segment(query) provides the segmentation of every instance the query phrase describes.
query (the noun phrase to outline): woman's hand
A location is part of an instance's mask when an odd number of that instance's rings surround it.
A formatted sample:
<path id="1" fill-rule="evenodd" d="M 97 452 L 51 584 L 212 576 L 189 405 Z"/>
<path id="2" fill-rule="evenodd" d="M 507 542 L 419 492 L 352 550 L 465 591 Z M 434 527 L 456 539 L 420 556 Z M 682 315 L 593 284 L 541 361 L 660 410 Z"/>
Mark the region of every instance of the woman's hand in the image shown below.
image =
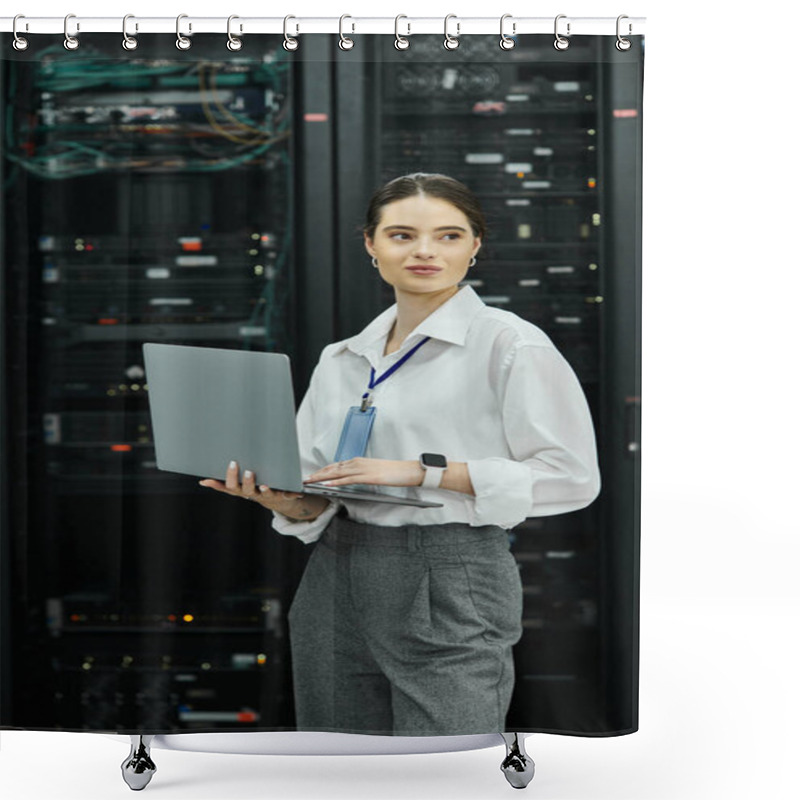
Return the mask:
<path id="1" fill-rule="evenodd" d="M 211 478 L 199 481 L 200 485 L 234 496 L 254 501 L 267 508 L 297 520 L 308 521 L 317 517 L 330 502 L 322 496 L 274 490 L 265 485 L 256 486 L 254 474 L 247 469 L 244 473 L 242 483 L 239 483 L 239 472 L 237 462 L 231 461 L 227 470 L 225 483 Z"/>
<path id="2" fill-rule="evenodd" d="M 358 457 L 326 466 L 304 479 L 304 483 L 323 483 L 329 486 L 341 486 L 351 484 L 368 484 L 394 486 L 421 486 L 425 472 L 418 461 L 378 459 Z"/>

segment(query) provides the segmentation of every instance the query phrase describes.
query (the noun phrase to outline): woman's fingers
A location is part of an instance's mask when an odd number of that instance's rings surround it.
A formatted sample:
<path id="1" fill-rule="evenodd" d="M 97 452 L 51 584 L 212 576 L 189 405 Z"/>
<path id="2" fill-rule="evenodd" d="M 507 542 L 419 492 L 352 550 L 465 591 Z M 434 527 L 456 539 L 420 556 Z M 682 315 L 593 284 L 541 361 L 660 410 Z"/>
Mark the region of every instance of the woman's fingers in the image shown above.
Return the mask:
<path id="1" fill-rule="evenodd" d="M 351 474 L 354 472 L 360 472 L 359 466 L 362 459 L 356 458 L 348 460 L 337 462 L 327 465 L 304 479 L 304 483 L 328 481 L 335 477 L 340 478 L 346 474 Z"/>
<path id="2" fill-rule="evenodd" d="M 329 486 L 336 486 L 354 484 L 368 484 L 398 486 L 419 486 L 422 479 L 420 464 L 414 460 L 391 460 L 356 457 L 351 459 L 327 465 L 304 479 L 304 483 L 319 483 Z"/>
<path id="3" fill-rule="evenodd" d="M 228 466 L 224 483 L 218 480 L 212 479 L 206 479 L 199 481 L 200 485 L 233 494 L 239 496 L 245 495 L 249 497 L 255 496 L 257 493 L 255 489 L 255 476 L 250 470 L 245 470 L 243 477 L 242 483 L 239 482 L 239 476 L 238 463 L 235 461 L 231 461 Z"/>
<path id="4" fill-rule="evenodd" d="M 225 485 L 228 490 L 235 491 L 239 490 L 238 467 L 237 461 L 231 461 L 228 466 L 226 473 Z"/>
<path id="5" fill-rule="evenodd" d="M 242 491 L 245 496 L 252 498 L 256 495 L 255 481 L 255 477 L 252 471 L 248 470 L 244 471 L 242 483 Z"/>
<path id="6" fill-rule="evenodd" d="M 206 479 L 199 481 L 200 485 L 222 491 L 232 495 L 260 502 L 270 508 L 274 506 L 279 507 L 287 501 L 294 501 L 303 497 L 303 493 L 274 490 L 265 485 L 256 486 L 256 475 L 248 469 L 243 472 L 241 485 L 239 481 L 238 462 L 231 461 L 226 471 L 226 478 L 224 483 L 214 479 Z"/>

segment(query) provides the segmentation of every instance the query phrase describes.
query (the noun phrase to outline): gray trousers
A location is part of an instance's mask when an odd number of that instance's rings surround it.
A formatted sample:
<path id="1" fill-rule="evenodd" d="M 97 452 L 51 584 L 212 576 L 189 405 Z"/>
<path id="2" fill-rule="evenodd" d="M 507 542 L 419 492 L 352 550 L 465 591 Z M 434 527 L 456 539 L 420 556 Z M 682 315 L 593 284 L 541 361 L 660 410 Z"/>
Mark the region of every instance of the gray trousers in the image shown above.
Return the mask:
<path id="1" fill-rule="evenodd" d="M 359 523 L 342 516 L 334 517 L 315 546 L 291 607 L 289 618 L 297 729 L 408 736 L 477 734 L 503 731 L 515 679 L 512 648 L 522 634 L 522 590 L 519 572 L 505 530 L 496 526 L 473 527 L 459 523 L 419 526 L 387 527 Z"/>

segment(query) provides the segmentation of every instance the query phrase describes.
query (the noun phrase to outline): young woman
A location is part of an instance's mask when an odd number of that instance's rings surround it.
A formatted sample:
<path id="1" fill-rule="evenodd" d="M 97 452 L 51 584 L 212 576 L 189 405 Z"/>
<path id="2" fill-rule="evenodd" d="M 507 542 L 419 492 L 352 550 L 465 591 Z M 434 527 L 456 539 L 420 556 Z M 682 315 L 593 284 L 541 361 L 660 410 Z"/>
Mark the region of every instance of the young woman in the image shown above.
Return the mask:
<path id="1" fill-rule="evenodd" d="M 448 176 L 418 173 L 394 179 L 374 194 L 368 208 L 363 242 L 381 278 L 394 288 L 396 303 L 355 336 L 324 348 L 296 417 L 305 481 L 340 486 L 373 483 L 396 495 L 440 502 L 441 506 L 429 508 L 279 492 L 261 484 L 246 470 L 240 484 L 238 465 L 232 461 L 225 483 L 206 479 L 202 485 L 259 502 L 274 512 L 273 528 L 315 545 L 289 613 L 298 729 L 417 736 L 502 732 L 514 684 L 512 647 L 521 636 L 522 587 L 506 531 L 528 517 L 564 513 L 589 505 L 600 490 L 593 426 L 583 392 L 571 368 L 540 329 L 510 312 L 486 306 L 471 287 L 460 285 L 475 261 L 485 234 L 485 222 L 476 197 L 466 186 Z M 346 415 L 374 407 L 374 421 L 364 454 L 334 462 Z"/>

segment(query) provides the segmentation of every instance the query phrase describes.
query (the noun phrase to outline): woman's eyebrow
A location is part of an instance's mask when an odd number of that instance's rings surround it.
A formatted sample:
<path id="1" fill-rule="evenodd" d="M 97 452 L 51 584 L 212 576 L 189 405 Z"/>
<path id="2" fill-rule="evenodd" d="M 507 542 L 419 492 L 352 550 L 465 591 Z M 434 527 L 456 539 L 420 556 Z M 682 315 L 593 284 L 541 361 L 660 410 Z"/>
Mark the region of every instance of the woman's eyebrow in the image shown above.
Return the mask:
<path id="1" fill-rule="evenodd" d="M 384 230 L 409 230 L 413 231 L 417 229 L 412 226 L 404 225 L 395 224 L 397 225 L 391 225 L 385 226 Z M 445 226 L 440 226 L 434 229 L 435 231 L 448 230 L 456 230 L 466 232 L 466 229 L 460 226 L 454 225 L 449 225 Z"/>

